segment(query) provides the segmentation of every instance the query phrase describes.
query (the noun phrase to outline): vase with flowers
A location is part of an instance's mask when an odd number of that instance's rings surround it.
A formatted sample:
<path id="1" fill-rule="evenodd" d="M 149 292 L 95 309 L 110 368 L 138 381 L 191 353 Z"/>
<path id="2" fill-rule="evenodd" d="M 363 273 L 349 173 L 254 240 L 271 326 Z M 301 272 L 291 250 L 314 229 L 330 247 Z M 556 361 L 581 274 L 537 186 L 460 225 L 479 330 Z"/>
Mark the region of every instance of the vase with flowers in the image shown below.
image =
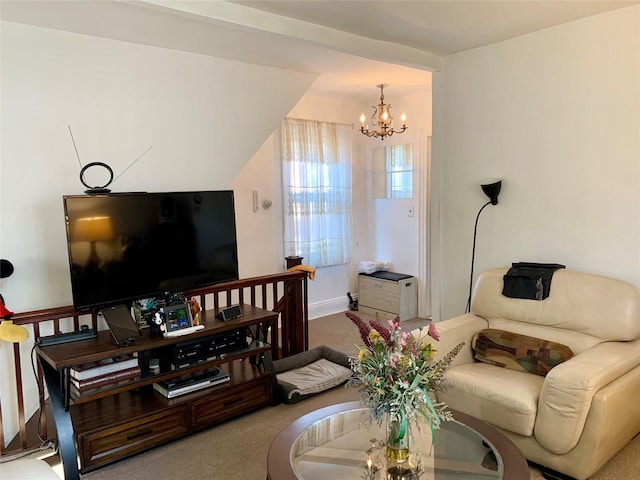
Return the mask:
<path id="1" fill-rule="evenodd" d="M 387 327 L 377 320 L 366 322 L 353 312 L 346 312 L 346 316 L 356 325 L 363 343 L 359 348 L 357 358 L 353 359 L 352 366 L 355 376 L 349 383 L 360 387 L 363 403 L 369 408 L 371 419 L 381 425 L 386 419 L 386 439 L 385 448 L 388 478 L 411 478 L 410 453 L 410 429 L 412 425 L 419 428 L 425 424 L 431 429 L 432 439 L 443 421 L 452 420 L 452 415 L 445 403 L 438 403 L 430 394 L 442 387 L 444 374 L 465 343 L 460 343 L 439 360 L 435 362 L 436 349 L 430 339 L 439 340 L 439 335 L 433 323 L 413 334 L 401 331 L 399 317 L 389 321 Z"/>

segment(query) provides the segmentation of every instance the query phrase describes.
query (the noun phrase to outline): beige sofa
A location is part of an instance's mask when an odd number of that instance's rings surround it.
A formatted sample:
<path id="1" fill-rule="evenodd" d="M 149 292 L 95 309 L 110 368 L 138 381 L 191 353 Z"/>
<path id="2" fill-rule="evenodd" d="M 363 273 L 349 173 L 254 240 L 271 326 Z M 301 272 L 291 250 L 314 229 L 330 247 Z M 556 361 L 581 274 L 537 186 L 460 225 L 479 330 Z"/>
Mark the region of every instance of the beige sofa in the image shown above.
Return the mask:
<path id="1" fill-rule="evenodd" d="M 504 275 L 508 269 L 502 268 L 484 272 L 475 285 L 470 313 L 436 324 L 441 336 L 438 347 L 441 356 L 462 340 L 467 343 L 445 376 L 449 385 L 446 391 L 438 393 L 438 399 L 447 403 L 451 408 L 474 416 L 496 426 L 512 440 L 529 460 L 579 480 L 589 478 L 640 431 L 640 288 L 630 283 L 606 277 L 563 270 L 556 271 L 552 279 L 549 297 L 541 301 L 506 297 L 502 293 Z M 556 342 L 570 347 L 574 356 L 551 369 L 545 377 L 476 361 L 471 348 L 472 340 L 477 332 L 487 328 L 498 329 Z"/>
<path id="2" fill-rule="evenodd" d="M 19 459 L 0 464 L 0 478 L 3 480 L 60 480 L 60 478 L 55 472 L 53 468 L 43 460 L 37 459 Z"/>

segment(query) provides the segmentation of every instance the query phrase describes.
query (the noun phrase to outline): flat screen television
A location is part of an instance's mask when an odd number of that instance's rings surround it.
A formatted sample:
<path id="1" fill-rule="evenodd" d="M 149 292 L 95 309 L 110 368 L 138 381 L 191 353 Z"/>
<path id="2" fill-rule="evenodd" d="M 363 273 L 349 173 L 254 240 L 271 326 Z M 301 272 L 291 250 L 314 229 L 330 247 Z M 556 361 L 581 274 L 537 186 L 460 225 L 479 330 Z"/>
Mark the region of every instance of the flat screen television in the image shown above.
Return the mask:
<path id="1" fill-rule="evenodd" d="M 97 195 L 63 196 L 73 300 L 75 309 L 95 309 L 118 304 L 129 304 L 134 300 L 187 291 L 214 284 L 238 279 L 237 242 L 233 191 L 199 191 L 193 192 L 149 193 L 124 193 Z"/>

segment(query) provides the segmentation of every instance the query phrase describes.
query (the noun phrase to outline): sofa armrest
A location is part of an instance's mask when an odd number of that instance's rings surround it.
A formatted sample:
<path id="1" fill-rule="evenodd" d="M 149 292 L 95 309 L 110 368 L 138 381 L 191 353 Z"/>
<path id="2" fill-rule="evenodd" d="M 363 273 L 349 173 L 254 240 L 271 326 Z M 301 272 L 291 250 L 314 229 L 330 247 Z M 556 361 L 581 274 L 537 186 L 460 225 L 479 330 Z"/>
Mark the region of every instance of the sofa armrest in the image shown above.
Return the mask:
<path id="1" fill-rule="evenodd" d="M 640 339 L 632 342 L 607 342 L 601 343 L 579 354 L 552 369 L 545 378 L 538 405 L 534 434 L 541 446 L 558 455 L 565 454 L 574 448 L 581 436 L 586 419 L 590 409 L 593 396 L 602 388 L 640 364 Z"/>
<path id="2" fill-rule="evenodd" d="M 471 341 L 474 335 L 480 330 L 488 327 L 488 322 L 484 319 L 470 313 L 440 322 L 435 324 L 437 330 L 440 336 L 440 340 L 436 342 L 432 342 L 437 350 L 436 361 L 441 359 L 450 351 L 460 343 L 465 341 L 465 345 L 453 361 L 452 366 L 470 363 L 474 362 L 471 346 Z M 412 332 L 414 336 L 419 335 L 419 328 Z M 423 335 L 426 335 L 426 327 L 423 331 Z"/>

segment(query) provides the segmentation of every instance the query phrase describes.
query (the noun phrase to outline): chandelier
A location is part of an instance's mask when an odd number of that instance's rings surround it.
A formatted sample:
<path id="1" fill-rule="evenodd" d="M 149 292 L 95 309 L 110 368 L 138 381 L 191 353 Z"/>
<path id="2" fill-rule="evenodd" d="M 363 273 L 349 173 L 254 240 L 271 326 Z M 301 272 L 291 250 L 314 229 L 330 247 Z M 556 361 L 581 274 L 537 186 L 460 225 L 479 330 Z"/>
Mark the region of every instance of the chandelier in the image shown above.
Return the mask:
<path id="1" fill-rule="evenodd" d="M 384 98 L 383 89 L 389 85 L 384 84 L 380 84 L 375 87 L 380 88 L 380 104 L 372 107 L 375 110 L 371 116 L 371 125 L 374 130 L 370 131 L 369 129 L 369 125 L 365 125 L 365 116 L 363 112 L 360 117 L 361 126 L 360 130 L 365 136 L 379 138 L 384 141 L 385 137 L 391 136 L 395 133 L 403 133 L 407 128 L 405 121 L 407 120 L 404 112 L 401 117 L 402 121 L 402 128 L 399 130 L 394 130 L 393 123 L 393 117 L 390 111 L 391 105 L 385 105 Z"/>

